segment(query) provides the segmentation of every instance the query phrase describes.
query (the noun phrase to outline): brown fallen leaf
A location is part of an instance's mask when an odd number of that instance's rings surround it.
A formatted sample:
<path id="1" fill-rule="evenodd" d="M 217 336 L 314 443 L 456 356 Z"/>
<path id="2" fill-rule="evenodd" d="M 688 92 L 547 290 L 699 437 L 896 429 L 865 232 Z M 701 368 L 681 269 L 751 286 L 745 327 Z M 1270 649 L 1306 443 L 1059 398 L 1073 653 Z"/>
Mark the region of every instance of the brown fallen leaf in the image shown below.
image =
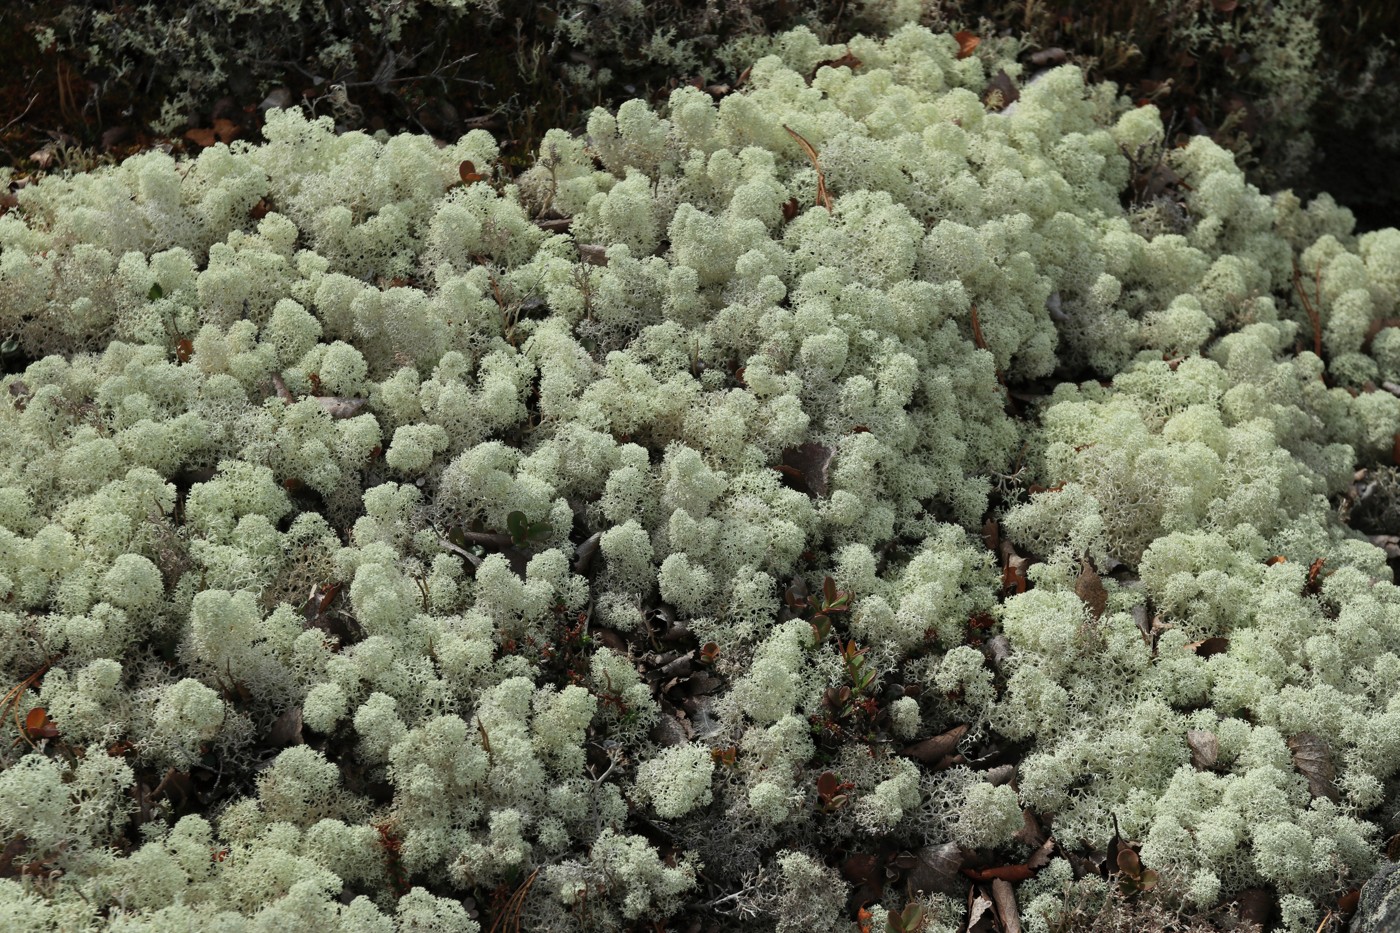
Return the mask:
<path id="1" fill-rule="evenodd" d="M 354 416 L 368 403 L 368 399 L 339 397 L 317 396 L 316 400 L 327 412 L 334 419 L 342 419 Z"/>
<path id="2" fill-rule="evenodd" d="M 985 547 L 994 553 L 998 551 L 1000 542 L 1000 537 L 999 526 L 997 522 L 994 518 L 988 518 L 984 524 L 982 530 L 982 537 Z"/>
<path id="3" fill-rule="evenodd" d="M 289 708 L 282 713 L 274 722 L 269 732 L 269 739 L 274 746 L 288 746 L 305 744 L 302 734 L 303 723 L 302 708 L 298 706 Z"/>
<path id="4" fill-rule="evenodd" d="M 1009 881 L 999 878 L 993 880 L 991 885 L 992 897 L 1002 928 L 1006 933 L 1022 933 L 1019 910 L 1014 891 Z"/>
<path id="5" fill-rule="evenodd" d="M 785 130 L 799 145 L 813 166 L 817 177 L 816 203 L 826 208 L 830 214 L 834 210 L 833 202 L 827 190 L 823 171 L 816 150 L 809 141 L 788 126 L 784 125 Z"/>
<path id="6" fill-rule="evenodd" d="M 990 769 L 981 773 L 985 782 L 993 786 L 999 786 L 1010 783 L 1016 776 L 1016 765 L 1008 763 Z"/>
<path id="7" fill-rule="evenodd" d="M 1289 738 L 1287 744 L 1291 752 L 1295 769 L 1306 778 L 1313 797 L 1325 797 L 1334 802 L 1339 801 L 1340 795 L 1334 782 L 1335 772 L 1328 743 L 1316 734 L 1304 732 Z"/>
<path id="8" fill-rule="evenodd" d="M 1019 555 L 1014 555 L 1007 560 L 1003 570 L 1002 580 L 1003 594 L 1017 594 L 1024 593 L 1028 586 L 1026 571 L 1029 565 L 1029 559 Z"/>
<path id="9" fill-rule="evenodd" d="M 1187 644 L 1185 648 L 1203 658 L 1207 658 L 1227 652 L 1229 645 L 1229 640 L 1218 636 Z"/>
<path id="10" fill-rule="evenodd" d="M 223 118 L 213 120 L 213 131 L 218 140 L 226 144 L 237 138 L 241 132 L 241 127 L 229 119 Z"/>
<path id="11" fill-rule="evenodd" d="M 914 864 L 908 868 L 906 882 L 910 890 L 920 895 L 938 893 L 953 896 L 960 896 L 967 884 L 960 874 L 963 861 L 962 852 L 956 844 L 950 842 L 936 847 L 926 846 L 916 851 Z"/>
<path id="12" fill-rule="evenodd" d="M 212 127 L 200 128 L 192 128 L 183 133 L 184 138 L 203 148 L 209 148 L 220 142 L 227 144 L 237 138 L 241 134 L 241 129 L 238 125 L 227 119 L 215 119 Z"/>
<path id="13" fill-rule="evenodd" d="M 1187 730 L 1186 739 L 1191 752 L 1191 763 L 1198 770 L 1208 770 L 1214 767 L 1218 758 L 1219 750 L 1219 743 L 1216 734 L 1209 730 Z"/>
<path id="14" fill-rule="evenodd" d="M 1132 607 L 1130 612 L 1133 619 L 1143 638 L 1145 644 L 1152 648 L 1153 642 L 1151 624 L 1148 618 L 1146 605 L 1139 604 Z"/>
<path id="15" fill-rule="evenodd" d="M 1273 892 L 1261 887 L 1251 887 L 1240 891 L 1237 900 L 1240 922 L 1256 925 L 1258 929 L 1267 929 L 1274 911 L 1275 898 Z"/>
<path id="16" fill-rule="evenodd" d="M 980 44 L 981 38 L 969 31 L 964 30 L 956 33 L 954 37 L 957 40 L 959 47 L 957 54 L 959 60 L 964 59 L 972 55 Z"/>
<path id="17" fill-rule="evenodd" d="M 950 729 L 939 735 L 922 740 L 906 747 L 901 754 L 927 764 L 932 764 L 947 756 L 951 755 L 970 727 L 966 724 L 961 724 Z"/>
<path id="18" fill-rule="evenodd" d="M 967 930 L 972 931 L 985 920 L 990 927 L 990 919 L 994 916 L 994 905 L 991 899 L 984 895 L 978 894 L 969 907 L 967 922 Z"/>
<path id="19" fill-rule="evenodd" d="M 296 400 L 290 391 L 285 382 L 279 373 L 274 372 L 271 377 L 273 382 L 274 388 L 278 398 L 287 404 L 294 404 Z"/>
<path id="20" fill-rule="evenodd" d="M 648 737 L 659 745 L 669 747 L 684 745 L 690 742 L 694 731 L 689 726 L 688 720 L 672 715 L 661 715 L 649 733 Z"/>
<path id="21" fill-rule="evenodd" d="M 1055 844 L 1053 837 L 1046 838 L 1026 862 L 1026 867 L 1033 870 L 1037 870 L 1045 866 L 1050 862 L 1053 852 Z"/>
<path id="22" fill-rule="evenodd" d="M 1319 557 L 1310 565 L 1304 591 L 1304 595 L 1317 595 L 1320 591 L 1322 583 L 1330 573 L 1323 575 L 1322 570 L 1326 559 Z M 1400 435 L 1397 435 L 1397 443 L 1400 444 Z"/>
<path id="23" fill-rule="evenodd" d="M 1023 827 L 1013 837 L 1013 841 L 1038 849 L 1048 841 L 1047 833 L 1042 829 L 1040 821 L 1032 810 L 1024 807 L 1022 811 L 1023 821 Z"/>
<path id="24" fill-rule="evenodd" d="M 1085 604 L 1091 615 L 1096 621 L 1100 619 L 1107 607 L 1108 595 L 1101 578 L 1090 559 L 1086 557 L 1081 560 L 1082 569 L 1075 583 L 1075 592 Z"/>
<path id="25" fill-rule="evenodd" d="M 1003 70 L 999 70 L 988 83 L 982 99 L 985 106 L 994 111 L 1001 111 L 1019 99 L 1019 89 L 1009 75 Z"/>
<path id="26" fill-rule="evenodd" d="M 543 220 L 536 220 L 534 224 L 543 230 L 552 233 L 564 233 L 569 231 L 572 223 L 572 218 L 559 218 Z"/>
<path id="27" fill-rule="evenodd" d="M 980 869 L 962 868 L 962 874 L 975 881 L 982 882 L 993 881 L 999 879 L 1009 881 L 1024 881 L 1034 876 L 1035 871 L 1025 864 L 1019 864 Z"/>
<path id="28" fill-rule="evenodd" d="M 853 54 L 847 46 L 843 55 L 838 58 L 825 60 L 818 63 L 813 70 L 812 77 L 824 67 L 838 68 L 847 66 L 853 70 L 860 68 L 863 62 Z M 807 83 L 811 84 L 811 77 Z"/>
<path id="29" fill-rule="evenodd" d="M 883 866 L 874 854 L 857 853 L 850 856 L 842 862 L 840 869 L 841 875 L 857 887 L 854 893 L 855 900 L 860 903 L 868 903 L 878 900 L 884 886 Z"/>
<path id="30" fill-rule="evenodd" d="M 605 245 L 599 244 L 579 244 L 578 249 L 581 260 L 585 263 L 598 266 L 606 266 L 608 262 Z"/>
<path id="31" fill-rule="evenodd" d="M 993 669 L 1000 672 L 1012 656 L 1012 648 L 1008 637 L 1003 634 L 999 634 L 986 641 L 983 647 L 983 652 Z"/>
<path id="32" fill-rule="evenodd" d="M 1063 48 L 1053 47 L 1032 53 L 1029 57 L 1029 63 L 1038 68 L 1051 67 L 1063 64 L 1068 60 L 1068 55 Z"/>
<path id="33" fill-rule="evenodd" d="M 785 449 L 782 453 L 782 461 L 776 468 L 785 476 L 793 480 L 792 485 L 816 499 L 825 499 L 829 494 L 830 469 L 835 456 L 835 448 L 824 444 L 810 442 Z"/>

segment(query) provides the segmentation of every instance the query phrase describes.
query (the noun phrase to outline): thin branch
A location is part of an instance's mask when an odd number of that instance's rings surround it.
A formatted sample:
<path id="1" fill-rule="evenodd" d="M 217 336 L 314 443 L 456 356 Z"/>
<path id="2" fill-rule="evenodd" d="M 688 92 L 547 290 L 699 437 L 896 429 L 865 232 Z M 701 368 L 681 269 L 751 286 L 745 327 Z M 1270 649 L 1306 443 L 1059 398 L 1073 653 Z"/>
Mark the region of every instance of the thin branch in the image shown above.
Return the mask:
<path id="1" fill-rule="evenodd" d="M 472 565 L 474 569 L 479 569 L 483 561 L 479 556 L 465 549 L 460 547 L 443 536 L 438 535 L 438 543 L 447 550 L 460 556 L 468 560 Z"/>
<path id="2" fill-rule="evenodd" d="M 1320 283 L 1321 268 L 1319 263 L 1314 276 L 1316 299 L 1312 299 L 1303 288 L 1301 278 L 1301 272 L 1296 256 L 1293 261 L 1293 284 L 1311 324 L 1313 332 L 1314 351 L 1317 356 L 1322 357 L 1322 327 L 1320 317 L 1321 288 Z"/>
<path id="3" fill-rule="evenodd" d="M 7 130 L 24 118 L 37 100 L 40 95 L 37 92 L 29 101 L 23 111 L 0 128 L 0 132 Z"/>

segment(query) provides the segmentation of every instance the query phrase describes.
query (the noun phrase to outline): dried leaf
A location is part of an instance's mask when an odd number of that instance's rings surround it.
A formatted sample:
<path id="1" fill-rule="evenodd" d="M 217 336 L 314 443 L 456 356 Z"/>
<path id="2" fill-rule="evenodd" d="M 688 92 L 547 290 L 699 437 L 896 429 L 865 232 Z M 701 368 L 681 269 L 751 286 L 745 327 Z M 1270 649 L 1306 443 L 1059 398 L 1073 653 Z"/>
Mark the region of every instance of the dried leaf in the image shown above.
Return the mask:
<path id="1" fill-rule="evenodd" d="M 858 68 L 863 64 L 861 60 L 853 54 L 848 45 L 843 55 L 838 58 L 826 60 L 818 63 L 813 71 L 813 76 L 823 68 L 828 67 L 836 68 L 843 67 L 848 67 L 854 70 Z"/>
<path id="2" fill-rule="evenodd" d="M 24 731 L 31 737 L 53 737 L 57 735 L 57 731 L 49 722 L 46 707 L 34 707 L 27 712 L 24 723 Z"/>
<path id="3" fill-rule="evenodd" d="M 1039 820 L 1030 808 L 1022 808 L 1023 826 L 1014 836 L 1012 840 L 1027 846 L 1038 849 L 1048 841 L 1046 834 L 1042 828 Z M 1031 867 L 1040 867 L 1040 865 L 1032 865 Z"/>
<path id="4" fill-rule="evenodd" d="M 209 148 L 216 144 L 216 135 L 214 130 L 210 128 L 190 128 L 183 134 L 184 138 L 194 143 L 202 148 Z"/>
<path id="5" fill-rule="evenodd" d="M 1145 605 L 1139 604 L 1132 607 L 1130 613 L 1146 644 L 1150 647 L 1153 645 L 1151 626 L 1147 616 L 1147 609 Z"/>
<path id="6" fill-rule="evenodd" d="M 1053 838 L 1046 838 L 1026 862 L 1026 867 L 1034 870 L 1038 870 L 1048 864 L 1051 859 L 1055 843 Z"/>
<path id="7" fill-rule="evenodd" d="M 1026 570 L 1029 565 L 1029 559 L 1016 555 L 1008 559 L 1003 569 L 1002 583 L 1004 592 L 1020 594 L 1026 591 L 1028 585 Z"/>
<path id="8" fill-rule="evenodd" d="M 274 388 L 277 395 L 282 401 L 288 404 L 295 404 L 295 398 L 290 391 L 285 382 L 279 373 L 274 372 L 271 377 L 273 382 Z"/>
<path id="9" fill-rule="evenodd" d="M 595 555 L 599 552 L 602 532 L 595 532 L 576 548 L 573 572 L 577 574 L 586 574 Z"/>
<path id="10" fill-rule="evenodd" d="M 291 107 L 293 102 L 293 95 L 289 88 L 284 86 L 273 89 L 258 106 L 259 110 L 265 111 L 271 109 L 286 109 Z"/>
<path id="11" fill-rule="evenodd" d="M 817 152 L 810 142 L 787 125 L 782 126 L 786 131 L 800 146 L 812 164 L 817 176 L 816 204 L 826 208 L 829 213 L 834 211 L 834 206 L 827 190 L 823 171 L 821 167 Z"/>
<path id="12" fill-rule="evenodd" d="M 1306 595 L 1315 595 L 1320 592 L 1322 583 L 1330 573 L 1326 575 L 1321 573 L 1326 559 L 1319 557 L 1310 565 L 1304 591 Z M 1397 435 L 1397 441 L 1400 441 L 1400 435 Z"/>
<path id="13" fill-rule="evenodd" d="M 883 866 L 874 854 L 856 853 L 845 859 L 841 864 L 840 873 L 857 887 L 854 895 L 856 902 L 869 902 L 878 900 L 884 887 Z"/>
<path id="14" fill-rule="evenodd" d="M 1306 778 L 1313 797 L 1325 797 L 1334 802 L 1339 800 L 1339 792 L 1334 783 L 1335 771 L 1331 756 L 1330 748 L 1325 740 L 1315 734 L 1304 732 L 1289 738 L 1287 744 L 1291 752 L 1295 769 Z"/>
<path id="15" fill-rule="evenodd" d="M 1108 594 L 1098 573 L 1089 559 L 1085 558 L 1082 562 L 1082 569 L 1076 581 L 1075 592 L 1085 604 L 1091 615 L 1096 621 L 1101 618 L 1107 606 Z"/>
<path id="16" fill-rule="evenodd" d="M 1191 763 L 1197 770 L 1208 770 L 1214 767 L 1218 758 L 1219 746 L 1218 738 L 1214 732 L 1209 730 L 1187 730 L 1186 739 L 1191 752 Z"/>
<path id="17" fill-rule="evenodd" d="M 1019 90 L 1009 75 L 1003 70 L 999 70 L 988 83 L 983 95 L 983 103 L 990 109 L 996 111 L 1003 110 L 1019 98 Z"/>
<path id="18" fill-rule="evenodd" d="M 1000 542 L 1000 534 L 998 524 L 994 518 L 988 518 L 984 524 L 982 530 L 982 537 L 985 547 L 994 553 L 998 550 Z"/>
<path id="19" fill-rule="evenodd" d="M 1034 876 L 1034 870 L 1024 864 L 978 869 L 963 868 L 961 873 L 977 882 L 986 882 L 1000 879 L 1008 881 L 1021 881 L 1026 880 Z"/>
<path id="20" fill-rule="evenodd" d="M 835 448 L 824 444 L 809 442 L 798 446 L 785 449 L 782 454 L 782 461 L 778 468 L 780 472 L 794 480 L 796 486 L 813 498 L 824 499 L 829 495 L 829 477 L 831 465 L 835 455 Z"/>
<path id="21" fill-rule="evenodd" d="M 302 734 L 303 723 L 302 708 L 298 706 L 285 710 L 274 722 L 269 732 L 269 739 L 274 746 L 288 746 L 305 744 Z"/>
<path id="22" fill-rule="evenodd" d="M 1185 648 L 1203 658 L 1207 658 L 1224 653 L 1228 650 L 1229 642 L 1227 638 L 1217 636 L 1187 644 Z"/>
<path id="23" fill-rule="evenodd" d="M 1245 923 L 1252 923 L 1260 929 L 1267 929 L 1274 911 L 1275 898 L 1272 892 L 1263 887 L 1252 887 L 1241 890 L 1236 900 L 1239 906 L 1239 919 Z"/>
<path id="24" fill-rule="evenodd" d="M 485 175 L 477 172 L 475 165 L 471 160 L 463 160 L 459 166 L 459 176 L 464 184 L 468 185 L 485 179 Z"/>
<path id="25" fill-rule="evenodd" d="M 991 886 L 992 896 L 1003 930 L 1007 933 L 1021 933 L 1021 926 L 1019 910 L 1014 891 L 1009 881 L 999 878 L 993 880 Z"/>
<path id="26" fill-rule="evenodd" d="M 980 773 L 985 782 L 993 786 L 999 786 L 1010 783 L 1016 776 L 1016 765 L 1007 763 Z"/>
<path id="27" fill-rule="evenodd" d="M 974 900 L 969 909 L 966 928 L 970 931 L 986 916 L 991 916 L 987 913 L 993 910 L 993 902 L 987 896 L 979 894 Z"/>
<path id="28" fill-rule="evenodd" d="M 219 141 L 226 144 L 237 138 L 241 132 L 241 128 L 231 120 L 221 118 L 213 120 L 213 134 L 217 137 Z"/>
<path id="29" fill-rule="evenodd" d="M 1238 0 L 1212 0 L 1212 4 L 1217 12 L 1224 13 L 1232 13 L 1238 6 Z"/>
<path id="30" fill-rule="evenodd" d="M 333 419 L 342 419 L 351 417 L 358 413 L 367 403 L 369 399 L 357 398 L 317 396 L 316 399 Z"/>
<path id="31" fill-rule="evenodd" d="M 581 260 L 585 263 L 598 266 L 606 266 L 608 262 L 605 245 L 599 244 L 579 244 L 578 249 Z"/>
<path id="32" fill-rule="evenodd" d="M 1063 64 L 1067 61 L 1068 56 L 1064 48 L 1053 47 L 1032 53 L 1029 57 L 1029 62 L 1037 68 L 1052 67 Z"/>
<path id="33" fill-rule="evenodd" d="M 567 218 L 545 219 L 536 220 L 534 224 L 546 232 L 555 233 L 564 233 L 569 231 L 572 223 L 572 218 Z"/>
<path id="34" fill-rule="evenodd" d="M 925 739 L 906 747 L 901 754 L 927 764 L 932 764 L 953 753 L 969 727 L 966 723 L 955 727 L 939 735 Z"/>
<path id="35" fill-rule="evenodd" d="M 661 715 L 649 733 L 649 738 L 660 746 L 671 747 L 685 745 L 691 741 L 692 731 L 687 720 L 671 715 Z"/>
<path id="36" fill-rule="evenodd" d="M 979 45 L 981 41 L 980 37 L 969 31 L 964 30 L 956 33 L 954 37 L 958 43 L 959 47 L 957 54 L 959 60 L 964 59 L 972 55 Z"/>
<path id="37" fill-rule="evenodd" d="M 1012 655 L 1012 648 L 1008 637 L 1003 634 L 998 634 L 984 643 L 983 652 L 987 659 L 995 670 L 1000 672 Z"/>

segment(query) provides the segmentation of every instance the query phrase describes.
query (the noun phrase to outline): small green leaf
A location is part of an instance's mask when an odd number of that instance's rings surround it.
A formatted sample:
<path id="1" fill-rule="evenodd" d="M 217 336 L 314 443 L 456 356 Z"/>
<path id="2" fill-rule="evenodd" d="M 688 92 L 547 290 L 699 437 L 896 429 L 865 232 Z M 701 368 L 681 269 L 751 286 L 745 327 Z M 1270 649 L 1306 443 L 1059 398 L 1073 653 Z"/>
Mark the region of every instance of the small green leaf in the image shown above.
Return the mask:
<path id="1" fill-rule="evenodd" d="M 8 355 L 18 352 L 19 348 L 19 343 L 17 339 L 13 338 L 9 338 L 0 343 L 0 353 Z"/>
<path id="2" fill-rule="evenodd" d="M 917 904 L 908 904 L 902 914 L 892 910 L 888 911 L 886 929 L 887 933 L 914 933 L 919 930 L 923 922 L 925 914 L 923 907 Z"/>
<path id="3" fill-rule="evenodd" d="M 158 283 L 153 284 L 148 293 L 148 299 L 153 301 L 161 299 L 164 294 L 162 286 Z"/>

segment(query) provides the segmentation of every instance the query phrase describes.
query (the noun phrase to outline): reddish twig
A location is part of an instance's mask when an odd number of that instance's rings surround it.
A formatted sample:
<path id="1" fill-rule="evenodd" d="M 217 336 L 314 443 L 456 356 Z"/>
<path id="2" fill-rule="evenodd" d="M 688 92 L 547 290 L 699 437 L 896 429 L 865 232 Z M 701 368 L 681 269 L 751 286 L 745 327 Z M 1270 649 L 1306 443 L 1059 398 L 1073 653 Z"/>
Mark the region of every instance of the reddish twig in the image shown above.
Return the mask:
<path id="1" fill-rule="evenodd" d="M 1322 328 L 1320 316 L 1321 290 L 1320 283 L 1321 268 L 1319 263 L 1314 274 L 1315 298 L 1310 298 L 1302 286 L 1301 273 L 1296 256 L 1293 261 L 1293 275 L 1292 279 L 1294 287 L 1312 326 L 1314 351 L 1317 356 L 1322 357 Z"/>

